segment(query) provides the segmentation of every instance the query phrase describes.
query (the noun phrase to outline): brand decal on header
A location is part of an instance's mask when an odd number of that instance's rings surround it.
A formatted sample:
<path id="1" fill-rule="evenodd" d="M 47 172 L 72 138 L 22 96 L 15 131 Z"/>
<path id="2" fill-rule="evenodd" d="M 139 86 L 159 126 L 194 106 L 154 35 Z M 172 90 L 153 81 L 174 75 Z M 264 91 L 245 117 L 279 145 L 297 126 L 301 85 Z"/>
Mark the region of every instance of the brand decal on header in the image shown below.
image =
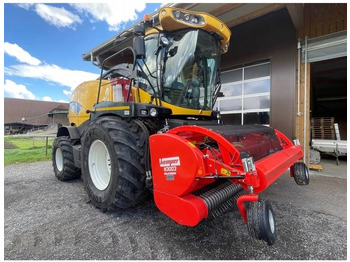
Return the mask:
<path id="1" fill-rule="evenodd" d="M 177 166 L 179 166 L 181 165 L 179 156 L 177 156 L 173 157 L 163 158 L 159 159 L 160 168 L 161 167 L 163 168 L 163 172 L 166 177 L 166 180 L 174 180 L 174 177 L 177 173 Z"/>

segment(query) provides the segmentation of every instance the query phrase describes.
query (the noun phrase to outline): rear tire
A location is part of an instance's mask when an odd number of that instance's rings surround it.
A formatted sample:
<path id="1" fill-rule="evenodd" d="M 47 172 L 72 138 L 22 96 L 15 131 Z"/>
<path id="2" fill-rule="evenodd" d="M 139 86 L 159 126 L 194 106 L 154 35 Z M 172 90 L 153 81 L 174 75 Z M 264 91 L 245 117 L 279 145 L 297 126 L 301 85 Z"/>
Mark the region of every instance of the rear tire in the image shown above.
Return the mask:
<path id="1" fill-rule="evenodd" d="M 309 171 L 305 163 L 301 162 L 297 162 L 293 164 L 292 169 L 294 179 L 297 185 L 308 185 L 309 183 L 310 176 L 309 175 Z"/>
<path id="2" fill-rule="evenodd" d="M 257 202 L 252 202 L 248 204 L 246 209 L 247 213 L 247 224 L 249 233 L 251 237 L 257 240 L 261 240 L 265 241 L 269 245 L 274 245 L 276 238 L 276 228 L 275 224 L 274 213 L 271 204 L 267 201 L 259 201 Z"/>
<path id="3" fill-rule="evenodd" d="M 81 170 L 74 165 L 73 148 L 70 142 L 69 137 L 56 137 L 53 143 L 52 152 L 52 158 L 53 168 L 55 175 L 58 179 L 62 181 L 66 181 L 78 178 L 81 176 Z"/>
<path id="4" fill-rule="evenodd" d="M 92 202 L 95 206 L 104 210 L 113 210 L 117 208 L 129 208 L 141 202 L 147 195 L 144 157 L 145 153 L 144 151 L 148 136 L 142 132 L 140 127 L 136 125 L 133 121 L 127 122 L 115 117 L 102 117 L 93 121 L 88 127 L 82 139 L 82 175 L 84 187 Z"/>

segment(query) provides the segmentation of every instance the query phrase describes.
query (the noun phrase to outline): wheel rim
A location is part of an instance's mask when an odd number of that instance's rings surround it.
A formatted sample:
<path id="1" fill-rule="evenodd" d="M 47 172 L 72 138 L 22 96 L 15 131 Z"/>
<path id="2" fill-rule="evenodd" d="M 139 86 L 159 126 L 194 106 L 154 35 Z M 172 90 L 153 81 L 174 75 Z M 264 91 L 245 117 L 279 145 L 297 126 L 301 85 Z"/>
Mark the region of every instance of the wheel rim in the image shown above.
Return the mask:
<path id="1" fill-rule="evenodd" d="M 56 150 L 55 157 L 56 167 L 59 172 L 61 172 L 63 169 L 63 156 L 62 152 L 60 148 L 57 148 Z"/>
<path id="2" fill-rule="evenodd" d="M 269 208 L 268 216 L 269 214 L 269 224 L 272 235 L 273 233 L 274 235 L 275 229 L 274 216 L 271 210 Z"/>
<path id="3" fill-rule="evenodd" d="M 110 156 L 107 148 L 104 143 L 100 140 L 95 140 L 91 145 L 89 152 L 88 163 L 90 175 L 93 183 L 97 189 L 101 190 L 105 190 L 108 186 L 110 182 L 111 176 L 111 165 Z"/>
<path id="4" fill-rule="evenodd" d="M 310 180 L 309 179 L 309 171 L 306 165 L 304 163 L 304 169 L 306 181 Z"/>

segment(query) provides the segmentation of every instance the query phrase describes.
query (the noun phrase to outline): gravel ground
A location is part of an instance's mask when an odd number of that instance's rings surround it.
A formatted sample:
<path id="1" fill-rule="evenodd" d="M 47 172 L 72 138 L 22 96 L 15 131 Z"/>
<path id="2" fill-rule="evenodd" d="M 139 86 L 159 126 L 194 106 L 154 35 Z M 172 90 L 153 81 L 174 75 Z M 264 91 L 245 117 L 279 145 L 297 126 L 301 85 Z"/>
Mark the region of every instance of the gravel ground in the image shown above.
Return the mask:
<path id="1" fill-rule="evenodd" d="M 135 208 L 119 212 L 103 213 L 88 202 L 81 179 L 71 182 L 60 182 L 54 176 L 50 162 L 29 163 L 5 166 L 4 235 L 5 233 L 4 254 L 5 260 L 50 260 L 77 259 L 81 260 L 96 259 L 122 260 L 126 259 L 169 260 L 187 259 L 264 260 L 270 259 L 277 260 L 305 259 L 320 260 L 347 260 L 347 240 L 346 179 L 311 175 L 310 186 L 300 187 L 286 174 L 281 177 L 261 195 L 272 203 L 275 214 L 278 237 L 274 246 L 256 242 L 249 238 L 247 230 L 237 210 L 228 212 L 216 219 L 212 218 L 207 219 L 194 228 L 179 225 L 158 211 L 152 199 Z"/>

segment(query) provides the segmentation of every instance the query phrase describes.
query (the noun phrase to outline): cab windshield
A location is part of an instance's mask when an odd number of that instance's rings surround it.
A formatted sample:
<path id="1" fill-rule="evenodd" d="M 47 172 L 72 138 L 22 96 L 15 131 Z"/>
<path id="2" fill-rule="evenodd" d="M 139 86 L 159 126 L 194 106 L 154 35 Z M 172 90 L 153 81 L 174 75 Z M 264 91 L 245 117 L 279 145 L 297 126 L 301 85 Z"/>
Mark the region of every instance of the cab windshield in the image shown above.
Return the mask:
<path id="1" fill-rule="evenodd" d="M 169 42 L 165 49 L 163 55 L 160 86 L 161 92 L 161 99 L 166 102 L 177 106 L 192 109 L 199 109 L 208 110 L 212 109 L 213 95 L 215 86 L 217 82 L 218 70 L 221 55 L 219 42 L 213 35 L 201 30 L 181 30 L 176 32 L 168 33 L 166 36 Z M 153 86 L 157 86 L 156 73 L 157 47 L 158 35 L 151 35 L 145 38 L 146 48 L 146 56 L 145 63 L 142 67 L 148 66 L 148 71 L 144 70 Z M 155 90 L 148 87 L 147 92 L 151 93 Z"/>

